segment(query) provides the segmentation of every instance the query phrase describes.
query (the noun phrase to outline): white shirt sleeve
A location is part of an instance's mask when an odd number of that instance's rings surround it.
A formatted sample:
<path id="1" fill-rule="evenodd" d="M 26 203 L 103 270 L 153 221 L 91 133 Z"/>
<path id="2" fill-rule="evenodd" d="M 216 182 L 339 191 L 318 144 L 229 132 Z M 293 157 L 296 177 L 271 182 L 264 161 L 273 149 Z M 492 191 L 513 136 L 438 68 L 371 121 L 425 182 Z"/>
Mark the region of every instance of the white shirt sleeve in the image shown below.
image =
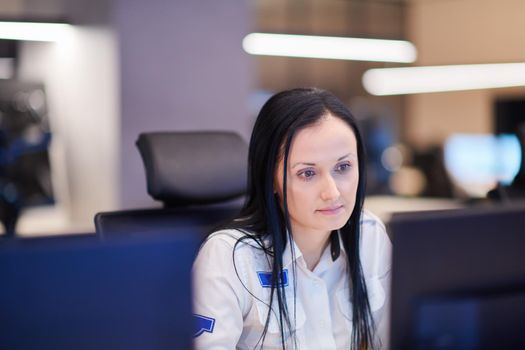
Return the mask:
<path id="1" fill-rule="evenodd" d="M 382 314 L 380 318 L 375 321 L 377 321 L 376 326 L 377 333 L 380 343 L 380 349 L 389 349 L 390 331 L 390 317 L 391 285 L 391 271 L 392 249 L 392 245 L 388 236 L 384 225 L 380 222 L 376 225 L 377 234 L 381 238 L 379 246 L 377 259 L 380 261 L 379 268 L 378 278 L 385 293 L 385 301 Z"/>
<path id="2" fill-rule="evenodd" d="M 391 297 L 390 293 L 392 249 L 392 244 L 386 232 L 385 226 L 377 216 L 365 210 L 363 214 L 363 219 L 361 247 L 361 261 L 367 284 L 370 304 L 374 319 L 376 329 L 376 333 L 374 341 L 375 348 L 380 349 L 389 349 L 390 305 Z"/>
<path id="3" fill-rule="evenodd" d="M 390 302 L 391 298 L 390 293 L 390 286 L 391 274 L 390 269 L 383 277 L 379 279 L 382 286 L 385 291 L 385 299 L 384 310 L 380 319 L 377 320 L 376 328 L 379 341 L 380 341 L 380 349 L 389 349 L 390 331 L 389 327 L 390 325 Z"/>
<path id="4" fill-rule="evenodd" d="M 232 244 L 219 237 L 212 237 L 201 247 L 193 267 L 193 286 L 195 323 L 197 323 L 194 344 L 196 350 L 230 350 L 235 349 L 243 329 L 242 297 L 244 289 L 234 268 L 232 255 L 233 249 Z"/>

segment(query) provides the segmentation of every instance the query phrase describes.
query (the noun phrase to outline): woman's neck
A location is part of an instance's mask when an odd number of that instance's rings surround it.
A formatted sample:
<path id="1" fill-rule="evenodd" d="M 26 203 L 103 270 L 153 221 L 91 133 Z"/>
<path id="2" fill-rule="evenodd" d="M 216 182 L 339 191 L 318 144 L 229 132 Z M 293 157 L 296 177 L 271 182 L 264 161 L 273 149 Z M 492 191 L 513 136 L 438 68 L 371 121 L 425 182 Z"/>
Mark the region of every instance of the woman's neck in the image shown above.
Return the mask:
<path id="1" fill-rule="evenodd" d="M 305 261 L 308 269 L 312 272 L 319 262 L 322 254 L 326 248 L 329 243 L 330 232 L 302 232 L 293 230 L 293 238 L 296 244 L 300 250 Z"/>

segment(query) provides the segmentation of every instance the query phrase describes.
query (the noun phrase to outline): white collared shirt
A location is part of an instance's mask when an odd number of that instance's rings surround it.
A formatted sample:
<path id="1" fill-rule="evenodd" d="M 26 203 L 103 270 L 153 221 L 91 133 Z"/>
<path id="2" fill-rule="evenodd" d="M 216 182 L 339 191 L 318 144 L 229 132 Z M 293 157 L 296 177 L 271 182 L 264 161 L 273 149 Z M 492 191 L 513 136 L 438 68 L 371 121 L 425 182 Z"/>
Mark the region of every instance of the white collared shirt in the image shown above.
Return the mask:
<path id="1" fill-rule="evenodd" d="M 234 245 L 245 234 L 237 230 L 222 230 L 212 234 L 200 250 L 194 265 L 194 311 L 199 325 L 195 339 L 196 350 L 249 349 L 258 348 L 267 317 L 270 292 L 268 277 L 271 270 L 268 257 L 251 239 Z M 343 248 L 339 257 L 333 262 L 330 247 L 325 250 L 313 271 L 308 270 L 301 252 L 295 244 L 287 244 L 283 257 L 283 268 L 285 275 L 281 279 L 285 286 L 288 309 L 297 342 L 297 348 L 303 350 L 350 349 L 352 322 L 352 309 L 349 296 L 349 282 L 346 260 L 346 253 Z M 388 322 L 391 257 L 391 244 L 384 227 L 378 218 L 363 210 L 360 249 L 362 267 L 367 287 L 371 309 L 377 329 L 376 344 L 382 344 L 381 348 L 386 348 L 388 341 Z M 273 310 L 264 342 L 264 349 L 282 349 L 279 327 L 276 297 L 274 296 Z M 294 299 L 294 267 L 292 255 L 295 259 L 296 290 Z"/>

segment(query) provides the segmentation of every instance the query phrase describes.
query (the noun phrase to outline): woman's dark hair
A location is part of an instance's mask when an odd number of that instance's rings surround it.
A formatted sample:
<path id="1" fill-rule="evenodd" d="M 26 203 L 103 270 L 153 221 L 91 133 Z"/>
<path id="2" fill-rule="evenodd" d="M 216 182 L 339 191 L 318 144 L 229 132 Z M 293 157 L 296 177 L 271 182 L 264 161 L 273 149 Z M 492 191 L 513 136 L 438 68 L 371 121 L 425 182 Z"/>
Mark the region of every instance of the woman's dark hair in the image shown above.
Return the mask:
<path id="1" fill-rule="evenodd" d="M 354 209 L 348 222 L 339 230 L 348 261 L 349 278 L 352 291 L 350 296 L 352 308 L 353 327 L 351 343 L 351 349 L 372 349 L 374 328 L 367 294 L 367 290 L 360 260 L 360 223 L 365 193 L 365 153 L 362 140 L 355 120 L 346 106 L 330 92 L 315 88 L 299 88 L 278 93 L 270 98 L 261 109 L 253 129 L 249 149 L 247 199 L 238 217 L 229 224 L 226 228 L 236 228 L 248 233 L 236 243 L 238 244 L 246 239 L 254 239 L 266 253 L 271 263 L 272 279 L 268 315 L 260 343 L 261 348 L 267 333 L 274 295 L 277 302 L 282 345 L 285 350 L 285 333 L 291 331 L 291 318 L 295 319 L 295 310 L 288 310 L 284 285 L 279 282 L 283 269 L 283 252 L 292 239 L 292 232 L 288 215 L 286 178 L 289 149 L 295 134 L 300 130 L 314 124 L 328 114 L 341 119 L 348 124 L 355 134 L 357 145 L 359 178 Z M 274 193 L 275 186 L 274 182 L 277 166 L 280 159 L 284 159 L 283 192 L 283 210 Z M 295 264 L 292 272 L 295 280 Z"/>

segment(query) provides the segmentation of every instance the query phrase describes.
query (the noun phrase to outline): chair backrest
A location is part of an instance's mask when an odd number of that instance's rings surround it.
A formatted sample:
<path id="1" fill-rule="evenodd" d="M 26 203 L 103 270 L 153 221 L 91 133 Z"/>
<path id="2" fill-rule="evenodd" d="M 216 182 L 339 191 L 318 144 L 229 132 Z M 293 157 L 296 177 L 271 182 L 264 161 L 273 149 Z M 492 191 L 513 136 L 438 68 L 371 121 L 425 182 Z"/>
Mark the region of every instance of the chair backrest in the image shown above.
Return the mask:
<path id="1" fill-rule="evenodd" d="M 240 206 L 223 207 L 216 207 L 202 206 L 204 207 L 178 208 L 155 208 L 127 210 L 107 212 L 100 212 L 95 215 L 95 225 L 97 234 L 104 236 L 118 234 L 124 234 L 128 235 L 141 234 L 144 232 L 164 232 L 171 231 L 175 233 L 189 230 L 201 233 L 201 238 L 203 238 L 221 224 L 225 223 L 234 218 L 239 211 Z"/>
<path id="2" fill-rule="evenodd" d="M 238 213 L 242 203 L 242 197 L 246 190 L 248 145 L 240 136 L 232 132 L 200 132 L 154 132 L 141 134 L 136 143 L 144 163 L 148 192 L 153 198 L 162 202 L 164 207 L 98 213 L 95 217 L 95 226 L 98 234 L 124 233 L 129 234 L 147 231 L 166 231 L 166 229 L 180 230 L 186 228 L 200 228 L 204 235 L 218 225 L 231 219 Z"/>
<path id="3" fill-rule="evenodd" d="M 245 193 L 246 185 L 247 145 L 237 133 L 216 131 L 218 132 L 164 132 L 144 133 L 140 135 L 136 143 L 141 154 L 145 167 L 148 193 L 155 199 L 161 201 L 167 206 L 185 206 L 195 204 L 207 204 L 223 202 L 240 196 Z"/>

